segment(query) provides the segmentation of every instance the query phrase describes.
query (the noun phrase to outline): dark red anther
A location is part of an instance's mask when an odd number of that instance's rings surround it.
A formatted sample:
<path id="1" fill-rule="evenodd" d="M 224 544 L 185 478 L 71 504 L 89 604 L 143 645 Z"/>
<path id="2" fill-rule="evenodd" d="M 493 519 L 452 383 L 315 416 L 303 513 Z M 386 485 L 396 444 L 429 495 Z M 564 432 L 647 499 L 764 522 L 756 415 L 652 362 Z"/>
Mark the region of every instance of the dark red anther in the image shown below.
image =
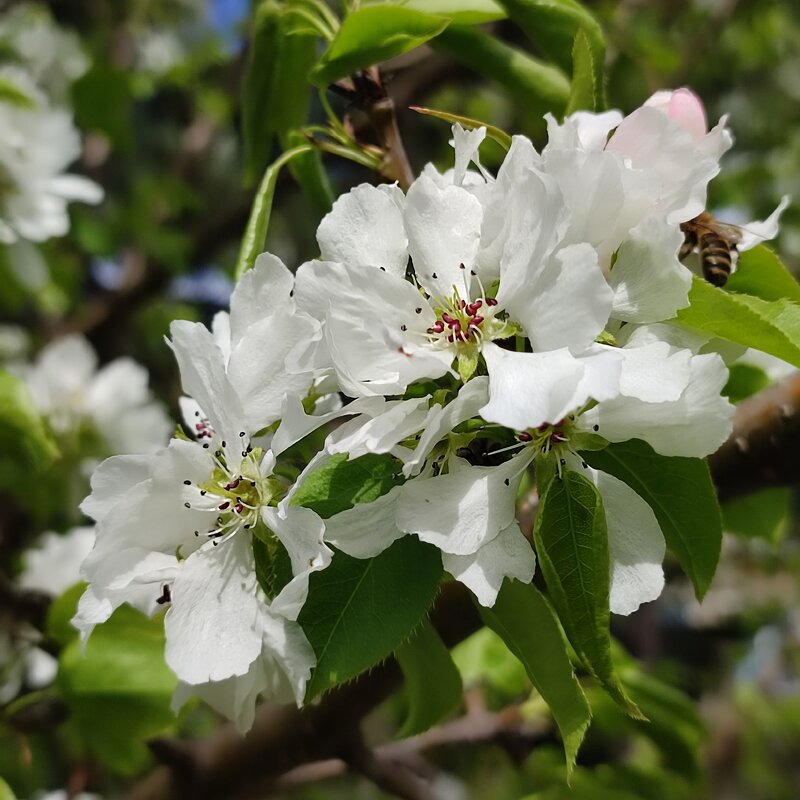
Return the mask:
<path id="1" fill-rule="evenodd" d="M 530 433 L 526 431 L 521 431 L 523 432 L 518 433 L 518 440 L 522 442 L 528 442 L 532 441 L 533 437 Z"/>
<path id="2" fill-rule="evenodd" d="M 454 318 L 450 316 L 447 312 L 443 312 L 442 315 L 442 319 L 445 323 L 449 324 L 453 322 Z"/>
<path id="3" fill-rule="evenodd" d="M 466 307 L 466 305 L 467 305 L 465 300 L 460 300 L 460 302 L 459 304 L 462 309 Z"/>
<path id="4" fill-rule="evenodd" d="M 444 324 L 441 320 L 437 320 L 434 324 L 428 331 L 432 333 L 436 333 L 436 334 L 444 332 Z"/>
<path id="5" fill-rule="evenodd" d="M 478 315 L 473 317 L 470 324 L 475 326 L 479 325 L 484 321 L 484 317 Z"/>
<path id="6" fill-rule="evenodd" d="M 169 584 L 164 584 L 162 588 L 162 592 L 161 596 L 156 599 L 156 604 L 162 605 L 166 603 L 171 601 L 171 593 Z"/>
<path id="7" fill-rule="evenodd" d="M 230 502 L 229 501 L 225 501 L 219 505 L 218 508 L 220 510 L 225 510 L 230 506 Z"/>
<path id="8" fill-rule="evenodd" d="M 454 332 L 458 333 L 461 329 L 461 322 L 458 320 L 453 319 L 452 322 L 448 323 L 448 325 Z"/>
<path id="9" fill-rule="evenodd" d="M 237 514 L 241 514 L 243 512 L 244 508 L 243 504 L 241 502 L 237 502 L 238 503 L 234 506 L 234 510 Z"/>
<path id="10" fill-rule="evenodd" d="M 225 488 L 227 490 L 231 490 L 237 488 L 239 484 L 241 479 L 237 478 L 226 485 Z"/>
<path id="11" fill-rule="evenodd" d="M 487 297 L 486 302 L 488 306 L 496 306 L 497 304 L 497 300 L 492 298 L 488 298 Z"/>
<path id="12" fill-rule="evenodd" d="M 447 341 L 452 343 L 453 342 L 455 341 L 455 338 L 453 334 L 451 334 L 447 336 Z"/>

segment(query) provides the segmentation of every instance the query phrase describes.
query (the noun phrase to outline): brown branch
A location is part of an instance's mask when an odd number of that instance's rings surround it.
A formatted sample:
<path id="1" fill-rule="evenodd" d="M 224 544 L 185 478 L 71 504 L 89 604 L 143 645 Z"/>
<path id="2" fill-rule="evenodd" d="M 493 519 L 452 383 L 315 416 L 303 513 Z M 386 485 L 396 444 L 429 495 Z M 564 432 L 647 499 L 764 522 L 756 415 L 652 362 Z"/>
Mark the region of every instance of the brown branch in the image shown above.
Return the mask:
<path id="1" fill-rule="evenodd" d="M 464 716 L 408 739 L 390 743 L 374 748 L 374 757 L 384 762 L 391 762 L 429 781 L 434 773 L 422 758 L 422 754 L 437 748 L 467 745 L 498 744 L 508 751 L 518 760 L 542 743 L 553 739 L 555 734 L 551 725 L 543 721 L 539 725 L 521 719 L 518 706 L 512 705 L 499 712 L 490 712 L 485 709 L 474 710 Z M 315 782 L 339 777 L 347 773 L 349 765 L 342 759 L 331 759 L 325 761 L 313 762 L 296 768 L 281 776 L 275 784 L 276 788 L 293 788 Z"/>
<path id="2" fill-rule="evenodd" d="M 800 373 L 773 386 L 742 402 L 736 409 L 733 432 L 729 439 L 709 460 L 715 484 L 721 500 L 728 500 L 771 487 L 796 485 L 800 480 Z"/>
<path id="3" fill-rule="evenodd" d="M 397 181 L 403 190 L 407 191 L 415 177 L 401 139 L 396 117 L 394 101 L 388 96 L 370 105 L 367 109 L 367 113 L 384 152 L 384 156 L 380 171 L 384 177 L 391 181 Z"/>
<path id="4" fill-rule="evenodd" d="M 377 67 L 372 67 L 330 87 L 333 92 L 343 97 L 355 108 L 363 113 L 373 129 L 383 156 L 379 171 L 382 176 L 391 181 L 397 181 L 404 191 L 408 190 L 415 177 L 406 153 L 398 127 L 394 100 L 387 94 L 383 80 Z"/>

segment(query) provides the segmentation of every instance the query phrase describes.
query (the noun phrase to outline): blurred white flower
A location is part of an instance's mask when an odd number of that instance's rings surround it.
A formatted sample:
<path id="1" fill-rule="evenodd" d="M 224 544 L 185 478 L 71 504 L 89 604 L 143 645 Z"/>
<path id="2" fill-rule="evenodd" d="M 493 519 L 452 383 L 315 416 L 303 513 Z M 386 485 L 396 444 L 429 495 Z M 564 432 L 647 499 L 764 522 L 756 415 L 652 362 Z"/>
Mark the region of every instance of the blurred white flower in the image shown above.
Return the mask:
<path id="1" fill-rule="evenodd" d="M 17 68 L 7 66 L 0 68 L 0 166 L 0 243 L 9 244 L 21 238 L 37 242 L 66 234 L 69 228 L 67 205 L 71 200 L 95 203 L 102 201 L 103 193 L 99 186 L 86 178 L 65 173 L 66 168 L 81 155 L 80 137 L 67 110 L 52 107 L 27 73 Z"/>
<path id="2" fill-rule="evenodd" d="M 60 103 L 67 98 L 69 86 L 87 71 L 90 63 L 81 48 L 78 36 L 74 32 L 58 27 L 44 6 L 22 3 L 4 11 L 0 19 L 0 44 L 6 52 L 13 54 L 41 88 L 54 100 Z"/>
<path id="3" fill-rule="evenodd" d="M 57 339 L 45 347 L 32 365 L 15 365 L 14 370 L 26 382 L 37 408 L 46 418 L 56 433 L 61 434 L 77 431 L 81 425 L 88 423 L 97 430 L 112 453 L 150 453 L 165 444 L 172 430 L 172 424 L 161 406 L 153 398 L 148 388 L 148 373 L 143 367 L 127 357 L 118 358 L 98 370 L 97 357 L 87 340 L 80 335 L 74 334 Z"/>

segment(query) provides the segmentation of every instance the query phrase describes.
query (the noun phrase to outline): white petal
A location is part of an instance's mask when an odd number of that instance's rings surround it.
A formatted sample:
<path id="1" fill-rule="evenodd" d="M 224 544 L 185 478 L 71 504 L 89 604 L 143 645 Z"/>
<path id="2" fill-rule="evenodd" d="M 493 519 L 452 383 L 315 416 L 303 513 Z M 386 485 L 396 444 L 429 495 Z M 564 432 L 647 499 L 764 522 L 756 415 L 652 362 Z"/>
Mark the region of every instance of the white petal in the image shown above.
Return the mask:
<path id="1" fill-rule="evenodd" d="M 488 401 L 488 378 L 481 376 L 474 378 L 461 388 L 457 396 L 445 406 L 435 405 L 430 409 L 423 425 L 423 432 L 415 449 L 404 460 L 403 471 L 406 477 L 418 474 L 428 456 L 436 444 L 459 424 L 477 415 Z"/>
<path id="2" fill-rule="evenodd" d="M 316 233 L 322 260 L 350 264 L 383 267 L 387 272 L 404 279 L 408 260 L 408 240 L 404 227 L 402 210 L 405 200 L 403 193 L 396 185 L 382 185 L 378 187 L 367 184 L 361 184 L 337 199 L 332 209 L 323 219 Z"/>
<path id="3" fill-rule="evenodd" d="M 358 398 L 350 403 L 323 414 L 306 414 L 301 398 L 296 395 L 289 394 L 285 397 L 281 413 L 281 422 L 272 440 L 271 447 L 276 456 L 278 455 L 322 425 L 333 420 L 346 416 L 364 414 L 374 416 L 383 411 L 386 403 L 385 399 L 380 396 Z"/>
<path id="4" fill-rule="evenodd" d="M 524 319 L 528 319 L 525 301 L 517 299 L 520 292 L 524 292 L 527 300 L 536 295 L 529 287 L 544 268 L 549 254 L 563 235 L 567 222 L 567 210 L 557 183 L 551 176 L 531 167 L 524 167 L 515 182 L 508 187 L 507 196 L 495 204 L 495 214 L 502 214 L 503 231 L 500 237 L 503 244 L 500 266 L 500 282 L 497 299 L 500 306 L 518 312 Z M 519 159 L 526 162 L 526 148 L 520 148 Z M 503 169 L 498 179 L 498 187 L 502 187 Z M 508 168 L 512 175 L 515 167 L 512 163 Z"/>
<path id="5" fill-rule="evenodd" d="M 584 373 L 577 387 L 575 398 L 578 406 L 586 402 L 583 398 L 599 401 L 612 399 L 620 393 L 620 385 L 624 362 L 620 349 L 594 344 L 578 356 L 578 360 L 584 367 Z"/>
<path id="6" fill-rule="evenodd" d="M 578 149 L 589 150 L 601 150 L 605 147 L 609 133 L 619 125 L 624 116 L 618 111 L 612 110 L 598 114 L 584 111 L 575 112 L 564 119 L 562 124 L 557 123 L 553 115 L 549 113 L 545 116 L 548 132 L 548 143 L 545 151 Z"/>
<path id="7" fill-rule="evenodd" d="M 487 422 L 495 422 L 516 430 L 523 430 L 544 424 L 557 422 L 588 399 L 585 391 L 578 392 L 585 370 L 585 365 L 565 348 L 555 351 L 543 353 L 519 353 L 502 349 L 489 342 L 481 348 L 489 373 L 489 386 L 490 400 L 479 412 Z"/>
<path id="8" fill-rule="evenodd" d="M 170 325 L 172 339 L 170 343 L 179 366 L 184 391 L 195 399 L 208 417 L 216 433 L 227 442 L 226 454 L 234 461 L 237 437 L 246 416 L 238 395 L 227 376 L 223 356 L 211 333 L 200 323 L 177 320 Z"/>
<path id="9" fill-rule="evenodd" d="M 338 549 L 356 558 L 370 558 L 376 556 L 405 534 L 396 526 L 395 517 L 397 503 L 402 487 L 393 488 L 386 494 L 369 503 L 358 503 L 352 508 L 329 517 L 325 522 L 325 538 Z"/>
<path id="10" fill-rule="evenodd" d="M 334 264 L 329 262 L 308 262 L 298 269 L 295 296 L 299 307 L 318 319 L 325 320 L 325 341 L 343 391 L 352 396 L 383 394 L 401 394 L 409 383 L 423 377 L 438 378 L 448 370 L 452 357 L 447 351 L 433 350 L 426 342 L 426 330 L 435 322 L 435 315 L 429 304 L 411 283 L 372 267 Z"/>
<path id="11" fill-rule="evenodd" d="M 409 252 L 413 260 L 415 273 L 419 282 L 430 294 L 441 299 L 451 296 L 455 285 L 463 297 L 469 294 L 470 271 L 474 267 L 479 249 L 483 211 L 480 203 L 470 192 L 458 186 L 439 187 L 429 178 L 422 176 L 412 184 L 407 196 L 404 217 L 409 243 Z"/>
<path id="12" fill-rule="evenodd" d="M 789 204 L 790 200 L 789 195 L 784 195 L 776 209 L 770 214 L 768 218 L 762 221 L 755 221 L 747 223 L 742 229 L 741 239 L 737 246 L 739 251 L 746 251 L 765 241 L 775 238 L 778 234 L 780 217 Z"/>
<path id="13" fill-rule="evenodd" d="M 716 353 L 692 357 L 689 384 L 679 399 L 673 402 L 647 403 L 623 396 L 601 403 L 580 417 L 580 425 L 587 430 L 597 424 L 599 434 L 610 441 L 618 442 L 636 438 L 646 441 L 659 453 L 670 456 L 703 457 L 712 453 L 725 441 L 731 432 L 734 407 L 720 393 L 727 380 L 728 372 L 722 359 Z"/>
<path id="14" fill-rule="evenodd" d="M 98 184 L 82 176 L 68 174 L 64 174 L 52 178 L 49 183 L 49 188 L 64 199 L 78 201 L 90 204 L 96 204 L 102 201 L 104 197 L 104 191 Z"/>
<path id="15" fill-rule="evenodd" d="M 437 378 L 450 371 L 453 355 L 449 350 L 435 349 L 427 345 L 424 335 L 419 331 L 419 321 L 427 315 L 421 314 L 402 326 L 394 326 L 385 319 L 375 320 L 372 326 L 356 326 L 346 315 L 332 312 L 327 315 L 325 332 L 326 342 L 334 363 L 341 388 L 344 393 L 354 397 L 381 394 L 402 394 L 411 382 L 425 378 Z M 420 297 L 416 308 L 429 309 L 427 303 Z"/>
<path id="16" fill-rule="evenodd" d="M 119 455 L 106 459 L 94 471 L 91 478 L 91 494 L 81 503 L 80 508 L 82 512 L 96 521 L 101 521 L 112 508 L 135 486 L 149 478 L 152 461 L 151 457 L 140 455 Z"/>
<path id="17" fill-rule="evenodd" d="M 314 336 L 318 326 L 311 318 L 288 307 L 275 309 L 272 313 L 248 327 L 232 350 L 228 367 L 228 379 L 242 399 L 248 431 L 254 432 L 271 424 L 279 419 L 284 397 L 290 394 L 306 395 L 313 381 L 313 374 L 287 371 L 286 358 L 298 343 Z"/>
<path id="18" fill-rule="evenodd" d="M 308 588 L 308 578 L 310 573 L 325 568 L 330 562 L 333 552 L 322 542 L 326 523 L 311 509 L 295 506 L 287 506 L 279 510 L 273 507 L 262 508 L 262 517 L 266 525 L 278 538 L 286 549 L 291 561 L 294 578 L 271 603 L 272 610 L 289 619 L 296 619 L 307 596 Z"/>
<path id="19" fill-rule="evenodd" d="M 541 272 L 505 302 L 512 317 L 521 323 L 530 337 L 534 351 L 555 350 L 566 346 L 576 353 L 588 347 L 605 327 L 611 311 L 613 294 L 600 269 L 594 249 L 587 244 L 575 244 L 555 252 Z"/>
<path id="20" fill-rule="evenodd" d="M 250 326 L 258 322 L 275 309 L 280 309 L 292 304 L 290 297 L 294 284 L 294 277 L 279 257 L 269 253 L 262 253 L 257 258 L 253 268 L 245 272 L 239 280 L 230 298 L 231 339 L 234 346 Z"/>
<path id="21" fill-rule="evenodd" d="M 39 409 L 45 413 L 54 412 L 61 404 L 72 405 L 75 401 L 71 398 L 82 396 L 96 369 L 97 358 L 91 346 L 84 337 L 77 335 L 70 335 L 58 339 L 46 346 L 39 355 L 33 370 L 26 380 Z"/>
<path id="22" fill-rule="evenodd" d="M 79 600 L 75 616 L 71 619 L 71 624 L 79 631 L 82 644 L 85 645 L 95 626 L 103 623 L 110 618 L 115 608 L 108 597 L 99 597 L 89 585 Z"/>
<path id="23" fill-rule="evenodd" d="M 392 451 L 398 443 L 420 430 L 424 424 L 427 414 L 428 398 L 421 398 L 387 403 L 384 411 L 370 419 L 365 419 L 364 423 L 349 436 L 341 437 L 327 449 L 332 453 L 349 453 L 351 459 L 370 453 L 387 453 Z"/>
<path id="24" fill-rule="evenodd" d="M 626 347 L 615 351 L 623 358 L 620 379 L 620 394 L 647 402 L 656 403 L 678 400 L 690 381 L 692 352 L 687 349 L 675 349 L 665 342 L 655 342 L 641 347 Z"/>
<path id="25" fill-rule="evenodd" d="M 18 585 L 24 588 L 37 590 L 55 596 L 59 595 L 79 581 L 81 564 L 93 547 L 95 536 L 94 527 L 77 527 L 64 534 L 46 533 L 40 537 L 35 548 L 26 551 L 23 555 L 23 569 L 17 579 Z"/>
<path id="26" fill-rule="evenodd" d="M 470 162 L 474 161 L 478 165 L 480 164 L 478 153 L 480 145 L 486 137 L 486 128 L 464 129 L 458 122 L 452 126 L 453 139 L 451 143 L 455 151 L 455 164 L 453 174 L 453 183 L 457 186 L 461 186 L 464 182 Z"/>
<path id="27" fill-rule="evenodd" d="M 643 603 L 654 600 L 660 595 L 664 585 L 662 564 L 665 553 L 665 541 L 652 509 L 634 490 L 613 476 L 597 471 L 595 482 L 602 496 L 608 529 L 609 554 L 611 563 L 610 608 L 613 613 L 626 615 L 632 613 Z"/>
<path id="28" fill-rule="evenodd" d="M 172 605 L 165 618 L 166 647 L 165 656 L 168 665 L 183 682 L 197 684 L 245 675 L 253 662 L 261 653 L 263 629 L 267 607 L 257 582 L 251 542 L 249 536 L 235 535 L 217 547 L 206 546 L 184 560 L 171 588 Z"/>
<path id="29" fill-rule="evenodd" d="M 648 171 L 653 181 L 659 185 L 655 211 L 666 214 L 669 222 L 678 222 L 693 218 L 705 209 L 707 184 L 719 171 L 719 154 L 706 152 L 702 142 L 698 147 L 690 133 L 671 120 L 659 108 L 641 107 L 624 119 L 608 142 L 607 149 L 629 159 L 633 169 Z"/>
<path id="30" fill-rule="evenodd" d="M 480 604 L 486 607 L 493 607 L 505 577 L 514 578 L 529 584 L 533 577 L 536 562 L 534 552 L 531 545 L 521 532 L 518 524 L 515 519 L 510 525 L 472 555 L 454 555 L 443 553 L 442 560 L 444 569 L 465 585 L 474 593 Z"/>
<path id="31" fill-rule="evenodd" d="M 534 452 L 526 452 L 497 467 L 457 466 L 457 459 L 450 459 L 451 472 L 447 475 L 424 479 L 416 478 L 403 485 L 398 502 L 396 519 L 399 529 L 416 534 L 421 540 L 436 545 L 444 552 L 459 555 L 474 554 L 481 547 L 493 539 L 514 520 L 516 495 L 523 473 L 533 457 Z"/>
<path id="32" fill-rule="evenodd" d="M 662 217 L 648 217 L 631 231 L 630 237 L 620 247 L 609 280 L 614 292 L 612 316 L 628 322 L 646 323 L 670 319 L 681 309 L 689 305 L 688 295 L 692 280 L 691 272 L 679 262 L 677 254 L 683 240 L 683 235 L 677 225 L 669 225 Z"/>
<path id="33" fill-rule="evenodd" d="M 233 721 L 239 733 L 244 734 L 253 726 L 257 698 L 262 695 L 272 702 L 280 703 L 293 701 L 298 705 L 302 704 L 306 684 L 315 661 L 313 651 L 299 626 L 295 623 L 269 614 L 265 624 L 264 643 L 260 657 L 254 660 L 245 674 L 223 680 L 193 685 L 179 682 L 174 693 L 172 703 L 173 710 L 178 711 L 191 697 L 200 697 L 217 711 Z"/>

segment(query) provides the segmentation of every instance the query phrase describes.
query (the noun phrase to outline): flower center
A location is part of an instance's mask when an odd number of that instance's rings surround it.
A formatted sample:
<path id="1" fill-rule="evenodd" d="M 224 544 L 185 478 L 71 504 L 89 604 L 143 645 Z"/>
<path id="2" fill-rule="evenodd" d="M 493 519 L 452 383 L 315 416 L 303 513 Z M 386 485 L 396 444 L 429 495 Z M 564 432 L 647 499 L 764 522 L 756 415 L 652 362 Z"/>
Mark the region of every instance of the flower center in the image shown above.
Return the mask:
<path id="1" fill-rule="evenodd" d="M 192 501 L 184 503 L 185 507 L 206 511 L 215 516 L 213 522 L 206 531 L 194 530 L 195 536 L 206 536 L 215 545 L 242 530 L 250 530 L 259 524 L 261 508 L 268 505 L 282 490 L 281 484 L 270 474 L 265 474 L 262 468 L 263 453 L 261 449 L 243 445 L 241 462 L 234 469 L 228 464 L 224 449 L 227 443 L 221 442 L 221 448 L 212 450 L 213 443 L 207 440 L 202 446 L 207 449 L 210 457 L 211 474 L 207 481 L 194 485 L 196 494 Z M 185 486 L 194 486 L 190 480 L 184 480 Z M 244 441 L 244 431 L 240 435 Z"/>
<path id="2" fill-rule="evenodd" d="M 471 302 L 461 299 L 458 290 L 454 288 L 453 295 L 445 299 L 444 304 L 435 308 L 437 319 L 427 331 L 429 343 L 438 348 L 473 346 L 478 344 L 485 338 L 491 339 L 499 338 L 500 329 L 505 329 L 506 323 L 496 318 L 497 301 L 492 298 L 479 298 Z"/>
<path id="3" fill-rule="evenodd" d="M 545 423 L 535 428 L 520 432 L 517 437 L 520 442 L 527 443 L 545 456 L 561 445 L 565 445 L 570 450 L 568 443 L 575 418 L 573 414 L 554 423 Z"/>

